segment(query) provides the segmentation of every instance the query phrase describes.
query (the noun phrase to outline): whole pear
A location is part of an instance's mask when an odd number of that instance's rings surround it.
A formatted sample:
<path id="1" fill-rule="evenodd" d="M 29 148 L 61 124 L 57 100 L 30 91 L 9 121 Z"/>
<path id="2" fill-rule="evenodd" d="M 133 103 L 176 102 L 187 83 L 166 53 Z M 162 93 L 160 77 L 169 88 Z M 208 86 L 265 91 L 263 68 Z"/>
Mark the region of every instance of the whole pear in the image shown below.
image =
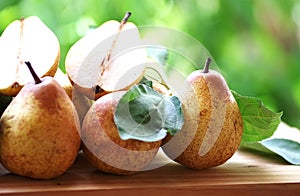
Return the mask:
<path id="1" fill-rule="evenodd" d="M 226 162 L 237 150 L 241 141 L 243 130 L 243 123 L 241 114 L 238 106 L 223 76 L 218 72 L 213 70 L 209 70 L 210 58 L 208 58 L 204 69 L 195 71 L 188 75 L 186 81 L 189 87 L 183 95 L 182 100 L 183 108 L 185 115 L 185 122 L 183 128 L 172 138 L 169 134 L 165 139 L 163 149 L 166 154 L 175 161 L 187 167 L 195 169 L 201 169 L 208 168 L 220 165 Z"/>
<path id="2" fill-rule="evenodd" d="M 81 142 L 80 137 L 78 116 L 75 108 L 71 100 L 61 86 L 56 81 L 53 77 L 47 76 L 41 79 L 36 75 L 29 62 L 26 63 L 34 77 L 35 82 L 27 83 L 13 100 L 3 114 L 0 120 L 0 160 L 4 167 L 12 173 L 37 179 L 50 179 L 62 175 L 73 163 L 77 155 Z"/>
<path id="3" fill-rule="evenodd" d="M 95 166 L 101 171 L 108 173 L 120 175 L 129 175 L 143 170 L 153 160 L 159 149 L 162 141 L 161 140 L 153 142 L 146 142 L 132 139 L 124 140 L 121 139 L 117 130 L 117 127 L 114 121 L 114 112 L 119 100 L 126 91 L 117 91 L 105 95 L 96 100 L 85 116 L 82 127 L 82 133 L 81 133 L 83 144 L 83 151 L 88 161 Z"/>

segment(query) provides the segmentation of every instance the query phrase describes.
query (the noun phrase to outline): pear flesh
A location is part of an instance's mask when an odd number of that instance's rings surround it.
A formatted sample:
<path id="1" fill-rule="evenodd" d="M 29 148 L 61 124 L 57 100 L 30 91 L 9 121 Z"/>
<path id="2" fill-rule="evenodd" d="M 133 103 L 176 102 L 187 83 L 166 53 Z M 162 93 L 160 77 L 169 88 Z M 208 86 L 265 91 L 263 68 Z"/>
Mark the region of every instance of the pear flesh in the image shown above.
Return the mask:
<path id="1" fill-rule="evenodd" d="M 69 79 L 68 78 L 67 74 L 63 73 L 63 71 L 59 68 L 58 68 L 54 76 L 54 78 L 63 88 L 71 99 L 72 99 L 73 89 L 73 87 Z"/>
<path id="2" fill-rule="evenodd" d="M 82 148 L 87 160 L 100 170 L 107 173 L 121 175 L 129 175 L 141 171 L 151 163 L 157 153 L 162 141 L 150 142 L 146 142 L 132 139 L 122 140 L 119 135 L 117 128 L 114 122 L 114 111 L 120 98 L 126 91 L 119 91 L 111 93 L 105 95 L 96 100 L 85 116 L 82 127 L 82 133 L 81 133 L 83 144 Z"/>
<path id="3" fill-rule="evenodd" d="M 88 33 L 71 47 L 67 54 L 65 64 L 67 74 L 75 87 L 81 89 L 81 92 L 89 96 L 94 93 L 97 94 L 93 88 L 97 86 L 101 89 L 101 93 L 104 92 L 101 96 L 107 93 L 119 90 L 125 90 L 130 88 L 134 84 L 138 83 L 144 75 L 147 59 L 147 52 L 145 48 L 141 47 L 141 41 L 138 29 L 133 23 L 129 22 L 125 23 L 120 29 L 121 23 L 114 20 L 110 20 Z"/>
<path id="4" fill-rule="evenodd" d="M 172 159 L 181 164 L 187 167 L 195 169 L 203 169 L 217 166 L 226 162 L 237 150 L 241 141 L 243 129 L 243 123 L 241 114 L 238 105 L 229 89 L 225 80 L 219 72 L 212 70 L 210 70 L 206 73 L 200 70 L 198 70 L 191 73 L 186 80 L 190 87 L 186 91 L 185 95 L 182 99 L 183 109 L 185 114 L 185 123 L 181 131 L 173 137 L 169 136 L 164 140 L 165 145 L 163 147 L 164 152 Z"/>
<path id="5" fill-rule="evenodd" d="M 86 96 L 77 89 L 79 88 L 73 88 L 72 93 L 72 100 L 75 107 L 77 111 L 79 118 L 80 123 L 82 126 L 82 123 L 87 112 L 94 102 L 95 101 Z"/>
<path id="6" fill-rule="evenodd" d="M 58 40 L 55 34 L 36 16 L 32 16 L 24 19 L 14 21 L 7 26 L 0 38 L 0 55 L 1 59 L 0 68 L 0 94 L 11 96 L 16 96 L 17 94 L 24 85 L 32 80 L 32 77 L 28 71 L 27 66 L 23 63 L 26 61 L 30 61 L 34 66 L 35 71 L 39 77 L 47 76 L 54 76 L 58 66 L 60 55 L 60 48 Z"/>
<path id="7" fill-rule="evenodd" d="M 50 179 L 62 175 L 73 163 L 77 155 L 81 142 L 80 137 L 78 116 L 75 108 L 71 100 L 63 89 L 52 77 L 45 76 L 40 84 L 30 83 L 25 85 L 13 100 L 3 114 L 0 120 L 0 160 L 4 167 L 13 173 L 37 179 Z"/>

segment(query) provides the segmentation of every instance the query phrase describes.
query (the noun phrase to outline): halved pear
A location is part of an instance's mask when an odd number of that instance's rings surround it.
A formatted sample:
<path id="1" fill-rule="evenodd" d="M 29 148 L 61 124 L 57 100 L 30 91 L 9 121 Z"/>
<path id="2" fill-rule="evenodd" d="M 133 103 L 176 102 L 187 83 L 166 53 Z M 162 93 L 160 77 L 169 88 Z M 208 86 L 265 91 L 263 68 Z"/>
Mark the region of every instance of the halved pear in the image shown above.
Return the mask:
<path id="1" fill-rule="evenodd" d="M 60 55 L 60 47 L 59 42 L 55 34 L 36 16 L 31 16 L 29 17 L 14 21 L 7 26 L 0 38 L 0 56 L 1 60 L 0 67 L 0 94 L 11 96 L 15 96 L 26 83 L 32 81 L 32 77 L 28 71 L 27 66 L 23 63 L 26 61 L 30 61 L 34 67 L 34 69 L 39 77 L 47 76 L 54 76 L 58 66 Z"/>
<path id="2" fill-rule="evenodd" d="M 138 29 L 135 24 L 128 22 L 126 23 L 110 20 L 88 33 L 73 45 L 68 52 L 65 63 L 66 71 L 72 83 L 84 93 L 90 97 L 95 95 L 95 99 L 109 92 L 129 89 L 134 84 L 138 83 L 141 79 L 143 77 L 147 61 L 147 52 L 145 48 L 141 46 L 141 41 Z"/>
<path id="3" fill-rule="evenodd" d="M 72 99 L 73 89 L 73 87 L 69 79 L 68 78 L 67 74 L 66 74 L 59 68 L 58 68 L 54 76 L 54 78 L 63 88 L 71 99 Z"/>
<path id="4" fill-rule="evenodd" d="M 60 84 L 71 99 L 77 111 L 80 123 L 81 124 L 85 115 L 93 103 L 94 101 L 90 99 L 80 92 L 79 93 L 78 88 L 73 87 L 73 86 L 68 78 L 67 74 L 66 74 L 59 68 L 58 67 L 56 74 L 54 75 L 54 79 Z"/>
<path id="5" fill-rule="evenodd" d="M 83 121 L 83 120 L 86 114 L 95 101 L 89 98 L 80 92 L 79 92 L 77 88 L 74 88 L 72 94 L 72 100 L 75 107 L 77 111 L 80 123 L 81 126 Z"/>

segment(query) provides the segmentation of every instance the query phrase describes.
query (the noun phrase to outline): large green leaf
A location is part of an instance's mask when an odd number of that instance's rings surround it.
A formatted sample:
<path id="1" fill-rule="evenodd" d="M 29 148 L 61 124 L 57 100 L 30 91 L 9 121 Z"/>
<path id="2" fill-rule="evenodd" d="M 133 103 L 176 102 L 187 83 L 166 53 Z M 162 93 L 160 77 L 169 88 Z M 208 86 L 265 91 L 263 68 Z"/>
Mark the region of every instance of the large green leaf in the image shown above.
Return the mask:
<path id="1" fill-rule="evenodd" d="M 276 113 L 268 109 L 262 102 L 262 101 L 256 98 L 245 96 L 240 95 L 232 90 L 232 92 L 237 102 L 241 112 L 243 120 L 244 126 L 244 130 L 243 134 L 242 143 L 257 142 L 272 136 L 281 121 L 282 112 Z"/>
<path id="2" fill-rule="evenodd" d="M 261 141 L 260 143 L 268 149 L 281 156 L 282 157 L 291 164 L 300 165 L 300 143 L 292 140 L 281 138 L 272 138 Z"/>
<path id="3" fill-rule="evenodd" d="M 114 120 L 117 126 L 119 133 L 120 137 L 125 140 L 129 139 L 133 139 L 150 142 L 160 140 L 164 138 L 168 131 L 170 134 L 174 134 L 181 129 L 184 121 L 180 102 L 178 98 L 174 96 L 164 96 L 145 84 L 139 84 L 134 86 L 126 92 L 120 100 L 116 108 L 114 115 Z"/>
<path id="4" fill-rule="evenodd" d="M 242 140 L 241 147 L 249 148 L 264 152 L 271 152 L 275 153 L 283 158 L 291 164 L 300 165 L 300 143 L 295 139 L 300 137 L 300 132 L 297 130 L 292 130 L 287 126 L 282 126 L 279 131 L 278 127 L 281 121 L 282 112 L 277 113 L 273 112 L 263 105 L 262 101 L 256 98 L 244 96 L 242 96 L 237 93 L 233 91 L 233 94 L 238 104 L 243 118 L 244 128 L 243 136 Z"/>

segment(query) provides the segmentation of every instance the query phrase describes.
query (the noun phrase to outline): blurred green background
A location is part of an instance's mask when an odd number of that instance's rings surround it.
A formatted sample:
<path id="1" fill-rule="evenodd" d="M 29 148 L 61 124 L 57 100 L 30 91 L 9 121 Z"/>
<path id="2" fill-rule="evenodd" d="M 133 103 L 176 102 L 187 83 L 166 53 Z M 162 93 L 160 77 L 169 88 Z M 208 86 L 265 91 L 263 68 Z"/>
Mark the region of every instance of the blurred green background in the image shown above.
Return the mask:
<path id="1" fill-rule="evenodd" d="M 131 11 L 134 15 L 129 19 L 137 25 L 159 25 L 174 28 L 189 34 L 201 42 L 208 50 L 215 60 L 231 88 L 241 94 L 260 98 L 271 109 L 276 112 L 284 111 L 283 120 L 293 126 L 300 127 L 300 52 L 299 48 L 300 30 L 300 2 L 296 0 L 199 0 L 182 1 L 178 0 L 161 0 L 157 1 L 151 0 L 132 0 L 128 1 L 122 0 L 115 1 L 109 0 L 0 0 L 0 34 L 9 23 L 24 16 L 36 15 L 56 34 L 61 44 L 61 57 L 60 66 L 64 69 L 64 59 L 68 50 L 79 38 L 83 36 L 90 26 L 98 26 L 107 20 L 114 19 L 118 20 L 122 19 L 126 11 Z"/>

